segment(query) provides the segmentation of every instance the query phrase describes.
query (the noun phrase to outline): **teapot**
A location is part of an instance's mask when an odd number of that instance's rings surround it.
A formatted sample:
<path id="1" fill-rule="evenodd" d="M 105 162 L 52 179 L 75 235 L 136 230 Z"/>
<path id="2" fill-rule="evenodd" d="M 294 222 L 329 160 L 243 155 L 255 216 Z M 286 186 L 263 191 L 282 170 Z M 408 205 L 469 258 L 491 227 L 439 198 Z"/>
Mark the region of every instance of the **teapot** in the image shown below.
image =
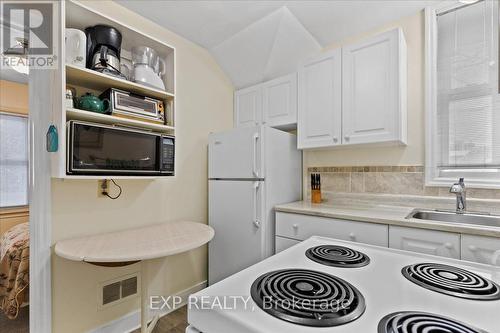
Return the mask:
<path id="1" fill-rule="evenodd" d="M 98 113 L 105 114 L 109 114 L 110 108 L 110 100 L 106 99 L 101 100 L 96 96 L 89 92 L 79 98 L 78 99 L 77 104 L 77 108 L 80 109 Z"/>

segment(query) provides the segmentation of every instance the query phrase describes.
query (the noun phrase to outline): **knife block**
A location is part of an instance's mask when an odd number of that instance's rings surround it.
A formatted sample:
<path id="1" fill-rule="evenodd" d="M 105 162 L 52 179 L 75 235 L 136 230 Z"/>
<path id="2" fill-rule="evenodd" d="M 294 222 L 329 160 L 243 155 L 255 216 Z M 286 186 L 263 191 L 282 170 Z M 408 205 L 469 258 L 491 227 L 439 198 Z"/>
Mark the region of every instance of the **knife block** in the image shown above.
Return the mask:
<path id="1" fill-rule="evenodd" d="M 322 202 L 321 190 L 319 189 L 315 189 L 311 190 L 311 202 L 314 204 L 318 204 Z"/>

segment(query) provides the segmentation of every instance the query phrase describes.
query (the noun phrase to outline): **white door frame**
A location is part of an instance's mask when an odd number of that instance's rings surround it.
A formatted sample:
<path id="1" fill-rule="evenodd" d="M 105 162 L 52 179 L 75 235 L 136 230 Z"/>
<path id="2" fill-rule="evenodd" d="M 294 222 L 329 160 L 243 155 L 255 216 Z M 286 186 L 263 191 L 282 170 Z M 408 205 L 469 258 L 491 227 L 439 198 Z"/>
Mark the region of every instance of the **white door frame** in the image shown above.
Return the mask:
<path id="1" fill-rule="evenodd" d="M 29 210 L 30 247 L 29 316 L 29 322 L 30 332 L 37 333 L 52 333 L 51 325 L 52 313 L 51 266 L 51 156 L 46 150 L 46 132 L 51 121 L 50 93 L 53 88 L 48 79 L 49 73 L 53 70 L 35 70 L 30 72 L 29 79 L 29 136 L 30 140 L 29 179 Z"/>
<path id="2" fill-rule="evenodd" d="M 52 153 L 46 151 L 46 134 L 50 125 L 54 123 L 53 118 L 54 112 L 60 111 L 62 106 L 62 97 L 61 71 L 64 64 L 60 47 L 63 43 L 62 23 L 64 7 L 64 2 L 50 0 L 55 7 L 54 28 L 58 37 L 56 48 L 59 47 L 56 69 L 30 69 L 29 78 L 29 122 L 30 156 L 29 170 L 30 246 L 29 328 L 31 333 L 52 333 L 52 283 L 51 279 L 52 237 L 51 172 Z M 59 137 L 64 136 L 65 132 L 59 132 Z"/>
<path id="3" fill-rule="evenodd" d="M 55 6 L 53 19 L 56 38 L 55 44 L 57 65 L 55 69 L 30 69 L 29 78 L 29 108 L 30 154 L 29 200 L 30 208 L 30 299 L 29 320 L 30 333 L 52 333 L 52 278 L 51 274 L 52 244 L 52 223 L 51 182 L 52 178 L 51 163 L 55 153 L 46 152 L 46 134 L 50 125 L 54 124 L 54 114 L 62 110 L 64 97 L 62 75 L 64 67 L 64 1 L 54 0 L 47 0 Z M 63 142 L 60 138 L 65 136 L 65 131 L 59 131 L 59 143 Z"/>

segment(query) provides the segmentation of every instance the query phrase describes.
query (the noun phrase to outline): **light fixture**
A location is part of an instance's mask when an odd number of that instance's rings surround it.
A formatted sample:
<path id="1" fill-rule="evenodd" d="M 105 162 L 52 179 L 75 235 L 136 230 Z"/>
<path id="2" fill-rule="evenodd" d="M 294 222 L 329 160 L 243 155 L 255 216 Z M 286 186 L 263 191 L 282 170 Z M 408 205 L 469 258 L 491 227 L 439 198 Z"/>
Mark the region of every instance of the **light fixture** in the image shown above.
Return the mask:
<path id="1" fill-rule="evenodd" d="M 479 1 L 480 0 L 458 0 L 460 3 L 469 5 L 472 4 L 473 4 Z"/>
<path id="2" fill-rule="evenodd" d="M 28 40 L 21 38 L 16 38 L 16 45 L 7 49 L 1 54 L 2 60 L 2 64 L 6 64 L 10 68 L 21 74 L 27 75 L 29 74 L 28 55 Z"/>

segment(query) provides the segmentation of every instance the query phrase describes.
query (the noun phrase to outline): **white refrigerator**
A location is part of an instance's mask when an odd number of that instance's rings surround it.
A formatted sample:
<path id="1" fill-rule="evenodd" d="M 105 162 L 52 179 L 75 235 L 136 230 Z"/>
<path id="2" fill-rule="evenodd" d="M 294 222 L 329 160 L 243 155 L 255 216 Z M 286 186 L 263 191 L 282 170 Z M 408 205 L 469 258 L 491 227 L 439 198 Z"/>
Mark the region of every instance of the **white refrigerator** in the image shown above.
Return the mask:
<path id="1" fill-rule="evenodd" d="M 215 229 L 215 236 L 209 245 L 209 255 L 208 284 L 213 284 L 229 276 L 274 254 L 275 220 L 274 205 L 300 200 L 302 187 L 302 153 L 297 148 L 296 135 L 263 126 L 245 128 L 238 128 L 223 132 L 210 134 L 208 150 L 209 178 L 209 224 Z"/>

